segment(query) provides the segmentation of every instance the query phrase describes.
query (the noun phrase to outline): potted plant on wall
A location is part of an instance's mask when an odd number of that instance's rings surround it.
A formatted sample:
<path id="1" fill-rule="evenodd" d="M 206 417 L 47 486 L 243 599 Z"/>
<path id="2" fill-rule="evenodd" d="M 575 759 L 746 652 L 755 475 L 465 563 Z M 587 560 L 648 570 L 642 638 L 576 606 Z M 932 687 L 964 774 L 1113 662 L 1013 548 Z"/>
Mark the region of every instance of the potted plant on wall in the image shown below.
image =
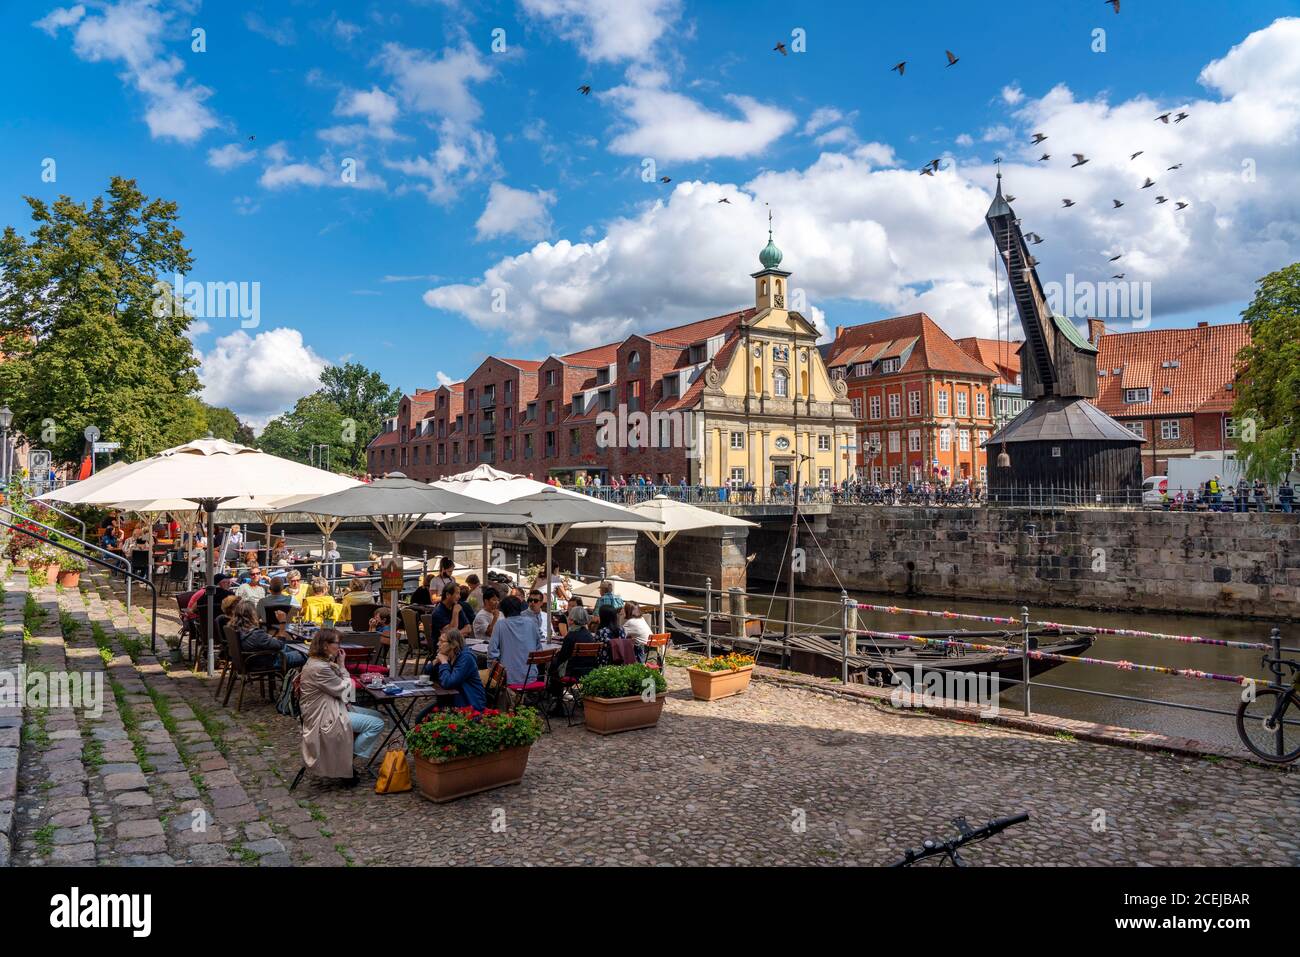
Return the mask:
<path id="1" fill-rule="evenodd" d="M 58 565 L 57 580 L 59 585 L 68 588 L 78 588 L 80 575 L 88 566 L 86 561 L 80 557 L 60 550 L 56 564 Z"/>
<path id="2" fill-rule="evenodd" d="M 580 682 L 587 730 L 604 735 L 654 726 L 658 723 L 668 683 L 660 672 L 639 664 L 599 666 L 585 675 Z"/>
<path id="3" fill-rule="evenodd" d="M 407 733 L 407 744 L 413 755 L 414 777 L 417 790 L 424 798 L 440 803 L 499 787 L 519 783 L 525 772 L 529 750 L 542 733 L 542 721 L 535 709 L 526 707 L 509 712 L 490 709 L 479 711 L 469 707 L 435 712 Z"/>
<path id="4" fill-rule="evenodd" d="M 752 677 L 755 661 L 753 657 L 732 653 L 725 655 L 708 658 L 687 668 L 693 695 L 696 700 L 710 701 L 743 693 L 749 685 Z"/>

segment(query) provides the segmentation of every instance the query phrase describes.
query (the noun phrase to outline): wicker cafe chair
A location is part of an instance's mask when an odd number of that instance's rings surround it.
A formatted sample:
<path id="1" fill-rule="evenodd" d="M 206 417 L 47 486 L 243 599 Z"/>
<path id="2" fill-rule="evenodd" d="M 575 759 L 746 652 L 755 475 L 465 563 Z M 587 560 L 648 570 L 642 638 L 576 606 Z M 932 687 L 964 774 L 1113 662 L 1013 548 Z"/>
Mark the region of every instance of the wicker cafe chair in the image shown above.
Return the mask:
<path id="1" fill-rule="evenodd" d="M 599 657 L 602 647 L 602 642 L 575 642 L 572 653 L 567 663 L 565 675 L 561 680 L 562 691 L 571 695 L 571 703 L 567 711 L 567 724 L 572 727 L 575 723 L 574 717 L 580 707 L 585 710 L 579 685 L 581 678 L 598 665 Z"/>
<path id="2" fill-rule="evenodd" d="M 414 659 L 413 672 L 418 672 L 421 656 L 427 652 L 421 636 L 421 623 L 416 608 L 407 606 L 400 609 L 400 616 L 407 648 L 399 667 L 399 674 L 403 674 L 408 660 Z"/>
<path id="3" fill-rule="evenodd" d="M 239 636 L 233 626 L 226 624 L 225 630 L 229 668 L 229 680 L 222 706 L 227 706 L 236 680 L 240 681 L 240 691 L 236 709 L 237 713 L 242 710 L 242 703 L 246 687 L 251 681 L 258 685 L 263 698 L 274 698 L 277 684 L 281 676 L 279 665 L 280 651 L 268 650 L 245 654 L 240 647 Z"/>
<path id="4" fill-rule="evenodd" d="M 355 603 L 350 608 L 351 627 L 353 631 L 363 632 L 369 630 L 369 624 L 378 609 L 378 605 L 371 603 Z"/>
<path id="5" fill-rule="evenodd" d="M 539 706 L 547 729 L 550 732 L 549 714 L 551 693 L 548 684 L 549 670 L 558 650 L 553 648 L 548 650 L 534 651 L 528 654 L 524 681 L 506 685 L 514 695 L 516 707 L 525 706 Z"/>
<path id="6" fill-rule="evenodd" d="M 485 708 L 496 708 L 503 691 L 506 689 L 507 673 L 503 665 L 498 661 L 491 665 L 488 678 L 484 685 L 485 695 Z"/>

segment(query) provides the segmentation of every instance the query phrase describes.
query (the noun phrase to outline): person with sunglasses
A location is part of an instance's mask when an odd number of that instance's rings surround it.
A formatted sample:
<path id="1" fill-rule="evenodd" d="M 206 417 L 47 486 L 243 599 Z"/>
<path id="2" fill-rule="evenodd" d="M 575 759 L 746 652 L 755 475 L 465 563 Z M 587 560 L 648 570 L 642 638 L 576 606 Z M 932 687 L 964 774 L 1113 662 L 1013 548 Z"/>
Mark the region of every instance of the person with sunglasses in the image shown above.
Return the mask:
<path id="1" fill-rule="evenodd" d="M 302 759 L 305 766 L 323 777 L 342 779 L 345 786 L 353 786 L 360 781 L 352 759 L 367 760 L 385 725 L 383 717 L 376 712 L 352 705 L 355 693 L 353 680 L 346 670 L 340 632 L 331 628 L 317 631 L 310 646 L 308 658 L 302 670 L 299 687 L 299 701 L 302 714 Z"/>
<path id="2" fill-rule="evenodd" d="M 528 594 L 526 610 L 524 614 L 536 620 L 542 636 L 548 636 L 548 617 L 549 613 L 545 606 L 545 596 L 541 590 L 534 588 Z"/>

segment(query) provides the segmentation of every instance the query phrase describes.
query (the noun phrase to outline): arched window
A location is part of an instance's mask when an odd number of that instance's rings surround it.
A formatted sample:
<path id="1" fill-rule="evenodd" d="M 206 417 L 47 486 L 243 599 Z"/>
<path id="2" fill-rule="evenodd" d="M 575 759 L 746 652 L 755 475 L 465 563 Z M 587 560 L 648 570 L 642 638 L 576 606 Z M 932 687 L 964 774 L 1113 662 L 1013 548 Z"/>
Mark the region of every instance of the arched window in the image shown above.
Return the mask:
<path id="1" fill-rule="evenodd" d="M 765 296 L 767 293 L 767 282 L 765 279 L 761 281 L 760 288 L 760 293 Z"/>
<path id="2" fill-rule="evenodd" d="M 788 397 L 788 375 L 784 369 L 777 368 L 773 374 L 774 394 L 777 397 Z"/>
<path id="3" fill-rule="evenodd" d="M 778 279 L 775 284 L 775 290 L 778 295 L 783 294 L 783 285 L 782 280 Z"/>
<path id="4" fill-rule="evenodd" d="M 632 351 L 628 357 L 628 366 L 629 370 L 635 370 L 639 368 L 640 362 L 640 356 L 638 351 Z"/>

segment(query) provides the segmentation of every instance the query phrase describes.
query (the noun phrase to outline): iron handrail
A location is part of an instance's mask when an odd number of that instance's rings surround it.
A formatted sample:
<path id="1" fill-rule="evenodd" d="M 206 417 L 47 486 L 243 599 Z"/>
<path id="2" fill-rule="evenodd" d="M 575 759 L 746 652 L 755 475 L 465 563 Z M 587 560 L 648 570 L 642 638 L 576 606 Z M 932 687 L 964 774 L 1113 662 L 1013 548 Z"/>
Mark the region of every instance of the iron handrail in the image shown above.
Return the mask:
<path id="1" fill-rule="evenodd" d="M 151 654 L 156 652 L 157 603 L 158 593 L 154 583 L 128 569 L 114 569 L 106 562 L 92 555 L 80 553 L 71 547 L 47 538 L 32 530 L 21 528 L 0 518 L 0 525 L 27 535 L 88 561 L 93 562 L 103 567 L 122 572 L 130 580 L 138 581 L 151 589 L 152 612 L 151 617 L 151 635 L 150 650 Z"/>
<path id="2" fill-rule="evenodd" d="M 31 522 L 47 530 L 68 538 L 72 538 L 83 546 L 96 551 L 122 563 L 122 570 L 129 570 L 131 566 L 128 560 L 123 556 L 107 550 L 88 541 L 83 538 L 78 538 L 65 531 L 56 528 L 31 517 L 18 512 L 6 506 L 0 506 L 0 510 L 22 521 Z M 20 533 L 25 531 L 19 528 Z"/>
<path id="3" fill-rule="evenodd" d="M 33 504 L 54 512 L 66 518 L 76 522 L 80 525 L 82 533 L 80 537 L 84 542 L 87 538 L 87 527 L 85 521 L 74 515 L 48 502 L 43 501 L 33 500 Z"/>

